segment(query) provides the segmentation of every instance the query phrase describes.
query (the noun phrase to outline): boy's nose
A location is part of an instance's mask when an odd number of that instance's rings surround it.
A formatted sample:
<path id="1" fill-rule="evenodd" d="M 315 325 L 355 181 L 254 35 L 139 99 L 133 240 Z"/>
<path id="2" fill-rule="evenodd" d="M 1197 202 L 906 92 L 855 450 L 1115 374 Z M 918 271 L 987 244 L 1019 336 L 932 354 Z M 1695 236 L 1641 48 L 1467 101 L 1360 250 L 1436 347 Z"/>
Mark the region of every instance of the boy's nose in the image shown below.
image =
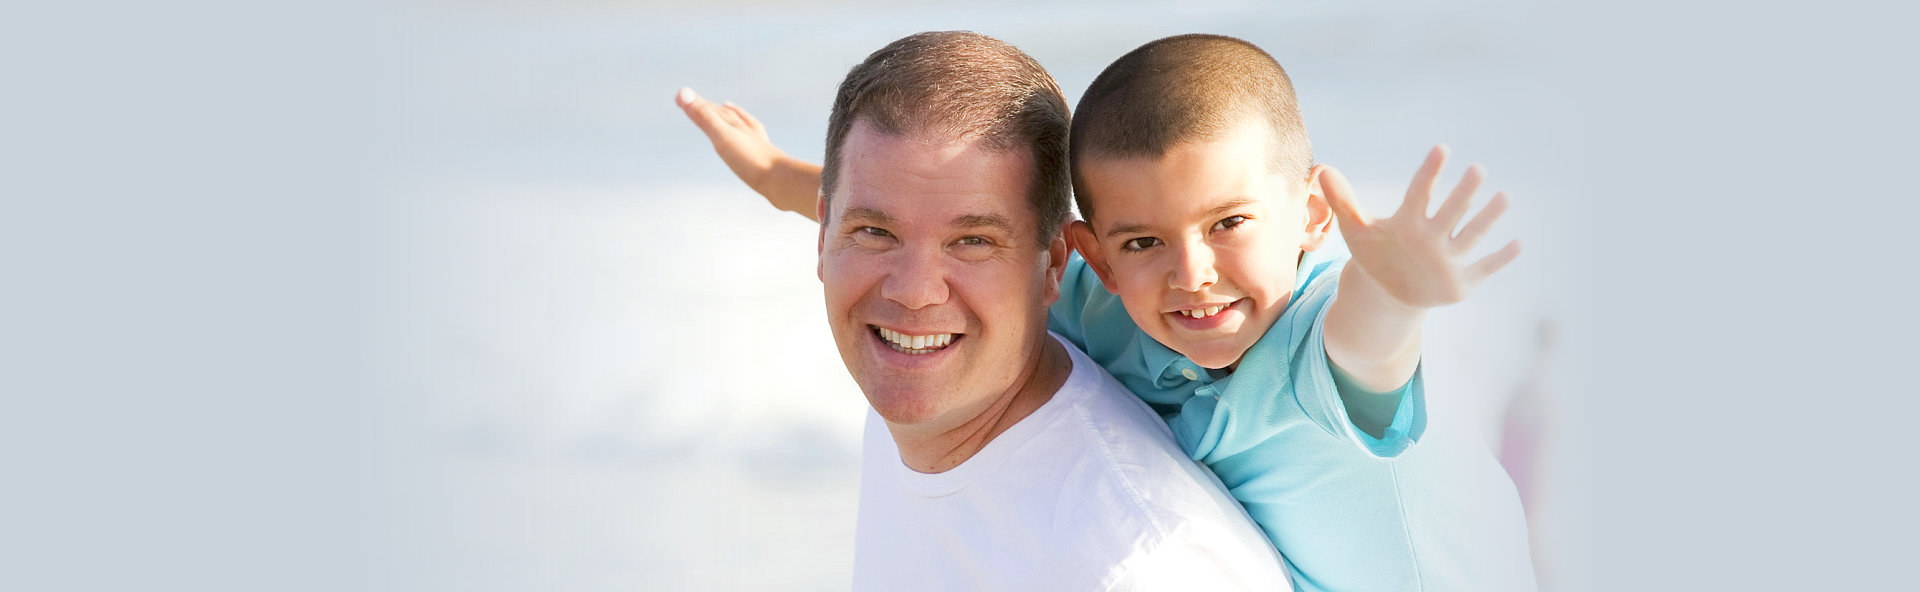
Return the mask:
<path id="1" fill-rule="evenodd" d="M 1201 290 L 1214 284 L 1218 280 L 1213 265 L 1214 261 L 1210 249 L 1200 248 L 1188 248 L 1182 250 L 1174 268 L 1169 275 L 1169 286 L 1175 289 L 1192 292 Z"/>
<path id="2" fill-rule="evenodd" d="M 945 271 L 937 262 L 922 256 L 909 255 L 889 262 L 892 266 L 881 285 L 882 297 L 895 302 L 906 308 L 915 310 L 942 303 L 948 299 L 949 294 Z"/>

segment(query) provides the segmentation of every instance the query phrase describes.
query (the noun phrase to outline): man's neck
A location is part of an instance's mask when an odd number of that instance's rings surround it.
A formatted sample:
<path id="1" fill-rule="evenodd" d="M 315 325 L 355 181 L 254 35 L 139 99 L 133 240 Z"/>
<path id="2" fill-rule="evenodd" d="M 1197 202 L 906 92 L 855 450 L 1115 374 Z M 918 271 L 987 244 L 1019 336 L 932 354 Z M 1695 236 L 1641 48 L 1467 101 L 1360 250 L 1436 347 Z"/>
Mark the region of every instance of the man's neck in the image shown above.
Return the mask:
<path id="1" fill-rule="evenodd" d="M 995 438 L 1043 406 L 1064 384 L 1072 369 L 1071 359 L 1060 343 L 1049 336 L 1045 339 L 1034 360 L 1007 393 L 991 402 L 983 412 L 951 429 L 923 435 L 891 430 L 902 460 L 909 468 L 922 473 L 941 473 L 963 464 Z"/>

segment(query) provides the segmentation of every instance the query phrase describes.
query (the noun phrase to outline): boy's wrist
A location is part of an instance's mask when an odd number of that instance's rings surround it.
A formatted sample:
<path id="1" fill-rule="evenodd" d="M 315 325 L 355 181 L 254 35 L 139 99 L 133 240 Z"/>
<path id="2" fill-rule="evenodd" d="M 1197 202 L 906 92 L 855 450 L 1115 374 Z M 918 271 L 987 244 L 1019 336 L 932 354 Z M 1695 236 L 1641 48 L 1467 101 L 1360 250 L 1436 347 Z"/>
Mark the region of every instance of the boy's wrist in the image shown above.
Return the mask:
<path id="1" fill-rule="evenodd" d="M 746 179 L 748 185 L 755 191 L 767 196 L 772 196 L 770 184 L 775 177 L 778 170 L 784 165 L 788 156 L 781 152 L 777 152 L 768 157 L 765 166 L 754 172 L 751 179 Z"/>
<path id="2" fill-rule="evenodd" d="M 1359 292 L 1361 297 L 1367 299 L 1375 310 L 1375 314 L 1388 314 L 1401 317 L 1416 318 L 1423 317 L 1430 307 L 1405 302 L 1395 297 L 1375 277 L 1356 262 L 1349 262 L 1349 266 L 1354 273 L 1352 278 L 1343 278 L 1342 292 Z"/>

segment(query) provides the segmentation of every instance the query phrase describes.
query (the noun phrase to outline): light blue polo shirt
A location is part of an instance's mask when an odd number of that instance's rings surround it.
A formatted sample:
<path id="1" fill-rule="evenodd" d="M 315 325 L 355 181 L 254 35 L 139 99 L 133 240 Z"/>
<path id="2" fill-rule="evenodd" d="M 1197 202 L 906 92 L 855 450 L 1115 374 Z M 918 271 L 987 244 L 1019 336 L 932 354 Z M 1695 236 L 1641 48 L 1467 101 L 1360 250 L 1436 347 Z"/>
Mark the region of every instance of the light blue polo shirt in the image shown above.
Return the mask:
<path id="1" fill-rule="evenodd" d="M 1305 590 L 1424 590 L 1473 589 L 1491 571 L 1523 570 L 1526 582 L 1533 577 L 1525 549 L 1524 523 L 1512 485 L 1483 446 L 1451 446 L 1429 453 L 1425 444 L 1409 449 L 1427 431 L 1423 381 L 1419 370 L 1390 402 L 1392 418 L 1376 437 L 1357 427 L 1349 415 L 1322 342 L 1324 318 L 1346 259 L 1343 253 L 1312 252 L 1302 260 L 1290 305 L 1230 374 L 1211 373 L 1137 329 L 1117 296 L 1105 290 L 1092 270 L 1075 253 L 1063 278 L 1061 299 L 1050 309 L 1049 329 L 1069 339 L 1163 416 L 1187 454 L 1210 467 L 1283 554 L 1298 586 Z M 1518 565 L 1511 540 L 1496 545 L 1504 557 L 1480 557 L 1476 549 L 1445 549 L 1447 545 L 1467 544 L 1486 523 L 1484 513 L 1499 514 L 1504 539 L 1512 539 L 1518 523 Z M 1346 394 L 1375 401 L 1387 396 L 1348 388 Z"/>

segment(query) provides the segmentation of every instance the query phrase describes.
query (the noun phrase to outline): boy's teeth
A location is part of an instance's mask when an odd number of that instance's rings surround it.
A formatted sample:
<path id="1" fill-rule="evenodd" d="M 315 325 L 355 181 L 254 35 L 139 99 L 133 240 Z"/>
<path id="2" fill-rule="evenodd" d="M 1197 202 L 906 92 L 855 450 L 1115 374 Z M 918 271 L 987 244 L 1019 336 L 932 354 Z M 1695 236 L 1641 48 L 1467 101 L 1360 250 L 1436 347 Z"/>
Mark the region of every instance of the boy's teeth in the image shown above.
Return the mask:
<path id="1" fill-rule="evenodd" d="M 1213 316 L 1217 314 L 1227 306 L 1225 305 L 1218 305 L 1202 309 L 1190 309 L 1178 311 L 1192 318 L 1205 318 Z"/>

